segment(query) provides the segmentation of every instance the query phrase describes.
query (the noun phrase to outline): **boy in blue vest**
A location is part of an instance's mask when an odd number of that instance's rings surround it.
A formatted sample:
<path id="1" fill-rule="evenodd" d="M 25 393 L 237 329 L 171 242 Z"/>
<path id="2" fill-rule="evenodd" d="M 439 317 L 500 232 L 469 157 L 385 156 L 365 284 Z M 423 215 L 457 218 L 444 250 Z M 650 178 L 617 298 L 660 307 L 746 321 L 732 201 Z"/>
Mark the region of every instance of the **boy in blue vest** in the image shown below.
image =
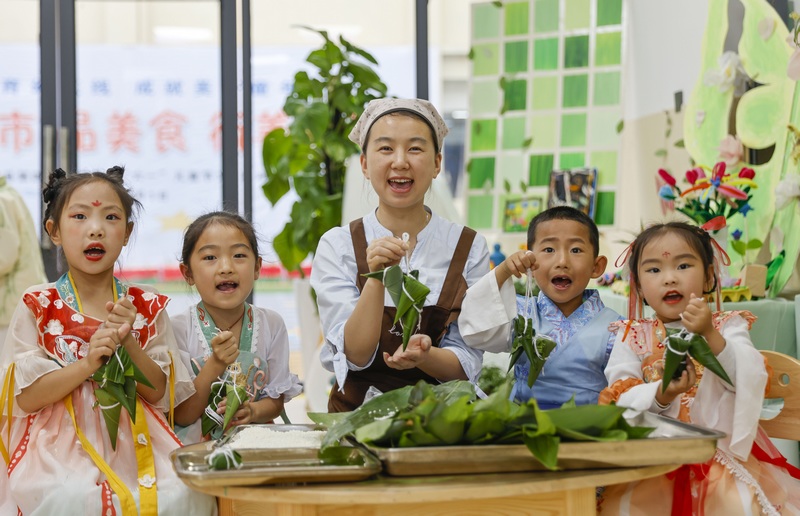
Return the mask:
<path id="1" fill-rule="evenodd" d="M 608 330 L 609 324 L 622 318 L 616 312 L 604 306 L 597 290 L 586 288 L 590 279 L 602 276 L 607 264 L 607 258 L 599 255 L 599 233 L 593 219 L 573 207 L 559 206 L 541 212 L 529 224 L 527 236 L 527 250 L 514 253 L 467 290 L 458 323 L 465 342 L 472 348 L 494 352 L 507 352 L 511 350 L 513 339 L 513 321 L 519 313 L 531 318 L 536 332 L 550 337 L 557 342 L 532 388 L 528 387 L 527 380 L 530 363 L 523 353 L 515 366 L 515 381 L 511 398 L 522 403 L 533 397 L 542 409 L 557 408 L 574 396 L 577 404 L 596 404 L 600 391 L 607 386 L 604 370 L 616 336 Z M 525 276 L 530 268 L 541 292 L 527 303 L 525 296 L 516 295 L 512 278 Z"/>

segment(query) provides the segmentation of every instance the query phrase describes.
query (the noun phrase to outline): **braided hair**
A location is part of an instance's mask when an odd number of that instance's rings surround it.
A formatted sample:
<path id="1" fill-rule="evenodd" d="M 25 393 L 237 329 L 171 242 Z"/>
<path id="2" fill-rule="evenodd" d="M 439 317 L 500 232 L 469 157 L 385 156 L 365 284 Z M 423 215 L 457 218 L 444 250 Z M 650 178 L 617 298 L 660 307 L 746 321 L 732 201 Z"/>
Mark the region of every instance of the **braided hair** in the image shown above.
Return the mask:
<path id="1" fill-rule="evenodd" d="M 42 198 L 46 207 L 42 223 L 46 232 L 50 235 L 58 230 L 62 212 L 73 192 L 80 187 L 95 181 L 104 181 L 117 193 L 125 212 L 127 222 L 131 222 L 134 218 L 134 211 L 138 211 L 141 207 L 141 203 L 137 200 L 125 186 L 123 180 L 124 168 L 120 166 L 113 166 L 105 172 L 97 172 L 73 174 L 67 174 L 64 170 L 59 168 L 50 173 L 47 183 L 42 192 Z M 53 221 L 49 232 L 47 228 L 47 221 Z"/>

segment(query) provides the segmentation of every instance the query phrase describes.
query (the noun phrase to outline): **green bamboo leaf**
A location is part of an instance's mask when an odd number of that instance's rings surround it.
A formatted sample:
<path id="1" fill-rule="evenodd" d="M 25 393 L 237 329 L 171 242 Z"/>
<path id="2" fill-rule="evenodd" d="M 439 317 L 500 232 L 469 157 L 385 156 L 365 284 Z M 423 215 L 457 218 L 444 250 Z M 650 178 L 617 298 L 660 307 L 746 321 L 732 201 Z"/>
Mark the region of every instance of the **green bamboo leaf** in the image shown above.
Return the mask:
<path id="1" fill-rule="evenodd" d="M 508 371 L 512 371 L 511 370 L 517 362 L 520 357 L 524 351 L 521 345 L 518 346 L 512 351 L 509 362 Z"/>
<path id="2" fill-rule="evenodd" d="M 124 394 L 124 398 L 131 401 L 131 408 L 125 407 L 129 414 L 131 419 L 131 421 L 135 423 L 136 417 L 136 408 L 135 404 L 136 396 L 136 390 L 137 384 L 135 380 L 130 376 L 126 376 L 125 381 L 123 387 Z"/>
<path id="3" fill-rule="evenodd" d="M 547 468 L 551 470 L 558 470 L 557 466 L 558 450 L 560 441 L 559 437 L 552 435 L 539 435 L 534 437 L 523 436 L 524 443 L 538 461 Z"/>
<path id="4" fill-rule="evenodd" d="M 708 370 L 715 374 L 730 385 L 733 386 L 733 383 L 728 375 L 712 351 L 705 338 L 695 334 L 690 339 L 690 345 L 689 352 L 691 356 Z"/>
<path id="5" fill-rule="evenodd" d="M 345 414 L 340 421 L 328 428 L 327 432 L 321 443 L 321 449 L 337 444 L 345 435 L 353 435 L 356 429 L 377 419 L 391 417 L 407 406 L 410 393 L 413 386 L 406 386 L 401 388 L 392 390 L 375 397 L 366 402 L 353 411 Z"/>
<path id="6" fill-rule="evenodd" d="M 248 400 L 248 396 L 244 387 L 239 385 L 234 385 L 230 383 L 225 383 L 226 395 L 226 404 L 222 427 L 223 431 L 227 429 L 236 412 L 244 402 Z"/>
<path id="7" fill-rule="evenodd" d="M 427 422 L 426 429 L 438 438 L 441 444 L 448 445 L 452 445 L 458 443 L 464 435 L 465 423 L 472 413 L 471 396 L 465 396 L 450 404 L 440 404 L 429 417 Z"/>
<path id="8" fill-rule="evenodd" d="M 661 392 L 665 392 L 680 364 L 684 359 L 685 355 L 680 353 L 688 351 L 691 343 L 678 335 L 670 335 L 668 339 L 670 346 L 665 349 L 664 356 L 664 367 Z"/>
<path id="9" fill-rule="evenodd" d="M 106 425 L 112 447 L 115 451 L 116 448 L 118 429 L 122 406 L 112 395 L 101 389 L 95 389 L 95 395 Z"/>
<path id="10" fill-rule="evenodd" d="M 396 307 L 398 305 L 402 296 L 403 274 L 402 270 L 397 264 L 386 269 L 370 273 L 364 275 L 365 277 L 377 279 L 383 283 Z"/>
<path id="11" fill-rule="evenodd" d="M 545 411 L 552 422 L 559 430 L 574 431 L 594 436 L 600 436 L 604 432 L 616 426 L 626 409 L 615 405 L 581 405 L 578 406 Z"/>
<path id="12" fill-rule="evenodd" d="M 359 428 L 355 429 L 354 435 L 357 441 L 365 444 L 376 443 L 380 443 L 386 440 L 386 436 L 394 421 L 391 419 L 379 419 L 366 424 Z"/>

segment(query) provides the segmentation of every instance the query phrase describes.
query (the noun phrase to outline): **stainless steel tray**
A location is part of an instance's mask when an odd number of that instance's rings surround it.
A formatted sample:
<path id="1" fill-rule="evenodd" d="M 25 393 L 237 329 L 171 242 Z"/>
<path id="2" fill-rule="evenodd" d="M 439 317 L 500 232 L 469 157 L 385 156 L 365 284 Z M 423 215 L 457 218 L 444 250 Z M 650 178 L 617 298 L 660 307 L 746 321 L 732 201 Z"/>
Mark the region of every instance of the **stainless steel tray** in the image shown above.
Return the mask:
<path id="1" fill-rule="evenodd" d="M 714 455 L 717 440 L 726 434 L 649 413 L 642 413 L 629 421 L 632 425 L 656 428 L 648 438 L 615 442 L 561 442 L 558 453 L 558 467 L 565 470 L 617 468 L 668 464 L 698 463 L 707 461 Z M 365 447 L 380 459 L 387 474 L 398 476 L 408 476 L 529 471 L 546 471 L 545 467 L 534 457 L 525 445 L 477 445 L 401 448 Z"/>
<path id="2" fill-rule="evenodd" d="M 241 428 L 260 425 L 242 425 L 218 442 L 203 442 L 176 449 L 170 455 L 173 466 L 180 478 L 191 487 L 211 487 L 298 483 L 349 482 L 363 480 L 381 471 L 381 464 L 373 455 L 358 447 L 351 447 L 345 465 L 323 463 L 318 457 L 319 450 L 315 448 L 278 448 L 236 449 L 242 455 L 242 467 L 238 469 L 224 470 L 211 470 L 205 459 L 217 446 L 228 442 Z M 320 430 L 315 425 L 263 425 L 274 431 L 303 430 Z"/>

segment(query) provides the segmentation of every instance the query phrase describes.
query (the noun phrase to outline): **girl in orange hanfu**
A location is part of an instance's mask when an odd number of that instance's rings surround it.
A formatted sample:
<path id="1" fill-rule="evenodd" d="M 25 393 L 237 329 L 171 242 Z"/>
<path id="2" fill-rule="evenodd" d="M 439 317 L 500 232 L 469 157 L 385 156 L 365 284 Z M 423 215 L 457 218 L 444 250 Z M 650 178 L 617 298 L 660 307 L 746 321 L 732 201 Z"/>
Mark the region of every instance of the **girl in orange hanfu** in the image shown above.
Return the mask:
<path id="1" fill-rule="evenodd" d="M 1 451 L 7 467 L 7 475 L 0 475 L 0 514 L 95 515 L 215 514 L 214 498 L 191 492 L 175 474 L 168 453 L 181 445 L 163 414 L 171 409 L 171 397 L 177 403 L 194 393 L 193 385 L 177 355 L 172 329 L 165 310 L 168 299 L 148 288 L 124 284 L 113 276 L 114 264 L 133 230 L 132 213 L 139 204 L 123 184 L 123 168 L 115 167 L 104 173 L 66 175 L 61 169 L 52 173 L 42 195 L 47 206 L 44 218 L 46 231 L 55 245 L 61 246 L 69 271 L 55 282 L 31 287 L 25 293 L 14 314 L 0 360 L 0 370 L 4 379 Z M 109 360 L 116 360 L 115 350 L 121 346 L 154 388 L 137 382 L 135 392 L 135 424 L 124 409 L 120 411 L 115 447 L 104 414 L 114 403 L 98 403 L 92 375 Z"/>
<path id="2" fill-rule="evenodd" d="M 648 226 L 631 245 L 628 256 L 631 301 L 628 320 L 615 323 L 619 331 L 605 372 L 610 386 L 600 394 L 600 403 L 616 401 L 618 405 L 641 411 L 649 411 L 727 433 L 719 442 L 714 457 L 706 463 L 686 465 L 667 475 L 628 484 L 609 486 L 598 495 L 598 512 L 603 514 L 700 515 L 800 514 L 800 471 L 789 464 L 759 427 L 758 422 L 768 378 L 765 362 L 750 340 L 749 330 L 756 318 L 748 311 L 712 312 L 702 296 L 717 289 L 719 282 L 713 240 L 702 228 L 679 222 Z M 710 349 L 732 381 L 731 385 L 692 359 L 687 361 L 686 369 L 662 391 L 662 376 L 668 329 L 682 329 L 705 338 Z M 642 298 L 655 312 L 655 318 L 643 319 L 637 298 Z M 727 258 L 723 251 L 717 247 L 720 257 Z"/>

